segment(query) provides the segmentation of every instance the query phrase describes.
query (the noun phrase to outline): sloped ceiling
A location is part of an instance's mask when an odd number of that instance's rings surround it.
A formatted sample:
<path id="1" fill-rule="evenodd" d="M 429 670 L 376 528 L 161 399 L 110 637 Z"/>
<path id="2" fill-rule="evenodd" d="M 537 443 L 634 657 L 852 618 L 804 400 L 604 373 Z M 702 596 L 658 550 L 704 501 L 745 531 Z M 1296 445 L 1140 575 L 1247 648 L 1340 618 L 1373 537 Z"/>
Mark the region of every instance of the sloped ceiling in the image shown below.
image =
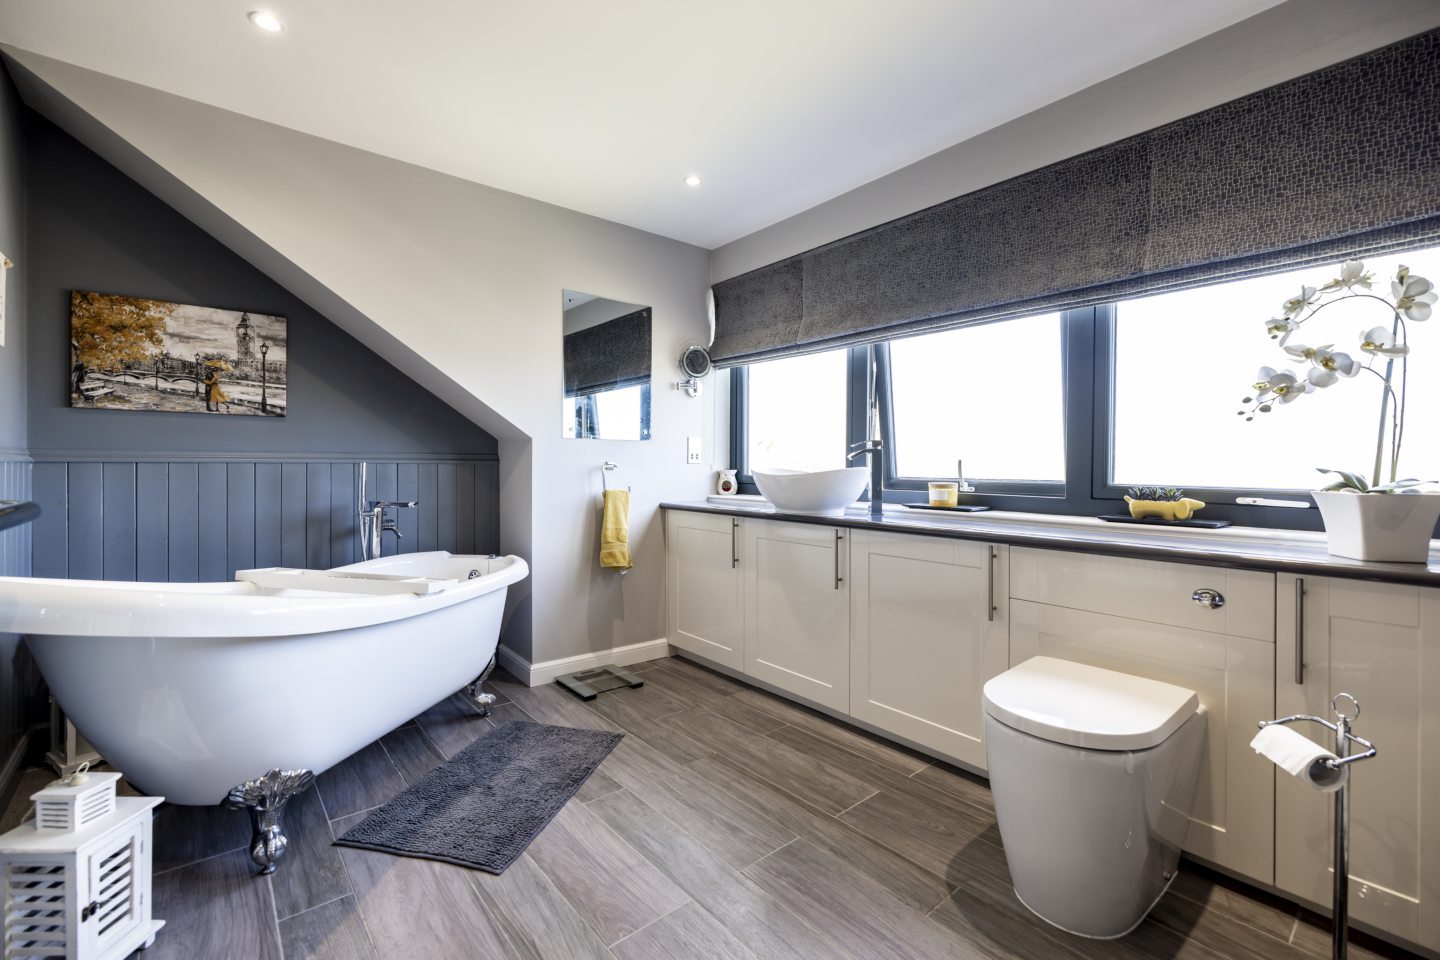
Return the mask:
<path id="1" fill-rule="evenodd" d="M 650 0 L 507 3 L 442 0 L 407 5 L 368 0 L 275 0 L 285 31 L 266 35 L 246 21 L 247 5 L 189 0 L 35 0 L 0 4 L 0 42 L 311 134 L 712 249 L 1273 6 L 1279 0 L 1207 0 L 1201 3 L 1118 0 L 735 0 L 722 4 Z M 681 183 L 692 172 L 704 178 L 698 190 Z"/>

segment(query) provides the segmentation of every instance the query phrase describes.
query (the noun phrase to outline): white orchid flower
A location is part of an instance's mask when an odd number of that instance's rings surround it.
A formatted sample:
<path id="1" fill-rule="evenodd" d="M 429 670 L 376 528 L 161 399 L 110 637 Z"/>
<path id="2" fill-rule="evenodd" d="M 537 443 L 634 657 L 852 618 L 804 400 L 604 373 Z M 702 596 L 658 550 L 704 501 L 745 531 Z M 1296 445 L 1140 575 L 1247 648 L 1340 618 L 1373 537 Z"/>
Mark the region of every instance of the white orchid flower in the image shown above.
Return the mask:
<path id="1" fill-rule="evenodd" d="M 1342 289 L 1352 289 L 1356 287 L 1370 289 L 1374 274 L 1365 271 L 1363 261 L 1357 260 L 1343 262 L 1339 277 L 1329 282 L 1319 289 L 1323 292 L 1331 292 Z"/>
<path id="2" fill-rule="evenodd" d="M 1437 300 L 1437 296 L 1430 281 L 1426 278 L 1410 275 L 1408 268 L 1402 265 L 1397 271 L 1396 278 L 1391 285 L 1391 291 L 1395 301 L 1395 309 L 1408 320 L 1423 321 L 1428 319 Z"/>
<path id="3" fill-rule="evenodd" d="M 1279 398 L 1283 402 L 1288 402 L 1301 393 L 1308 392 L 1307 385 L 1291 370 L 1278 371 L 1268 366 L 1262 366 L 1253 385 L 1259 400 L 1263 400 L 1272 395 Z"/>
<path id="4" fill-rule="evenodd" d="M 1285 301 L 1282 307 L 1285 316 L 1293 320 L 1298 318 L 1318 297 L 1317 287 L 1309 286 L 1302 286 L 1300 294 Z"/>
<path id="5" fill-rule="evenodd" d="M 1298 328 L 1298 324 L 1289 317 L 1275 317 L 1266 322 L 1266 332 L 1273 339 L 1279 339 L 1282 346 Z"/>
<path id="6" fill-rule="evenodd" d="M 1284 352 L 1298 360 L 1307 361 L 1314 361 L 1318 349 L 1302 344 L 1293 344 L 1283 346 Z"/>
<path id="7" fill-rule="evenodd" d="M 1383 326 L 1376 326 L 1360 334 L 1360 348 L 1363 352 L 1392 359 L 1408 356 L 1409 348 L 1407 344 L 1397 344 L 1394 334 L 1391 329 Z"/>
<path id="8" fill-rule="evenodd" d="M 1312 358 L 1313 366 L 1307 372 L 1307 381 L 1319 389 L 1335 384 L 1340 377 L 1354 377 L 1363 369 L 1363 365 L 1345 353 L 1333 351 L 1330 344 L 1316 349 Z"/>

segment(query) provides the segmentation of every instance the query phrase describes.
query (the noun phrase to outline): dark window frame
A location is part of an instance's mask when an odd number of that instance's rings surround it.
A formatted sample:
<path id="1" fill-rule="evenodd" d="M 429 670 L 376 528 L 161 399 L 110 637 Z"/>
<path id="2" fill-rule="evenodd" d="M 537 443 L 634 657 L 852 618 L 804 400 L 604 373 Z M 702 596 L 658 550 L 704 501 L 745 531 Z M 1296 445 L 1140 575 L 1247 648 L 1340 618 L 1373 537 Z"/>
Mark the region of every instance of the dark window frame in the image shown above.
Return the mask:
<path id="1" fill-rule="evenodd" d="M 1064 409 L 1065 478 L 1063 483 L 971 479 L 978 491 L 962 496 L 962 502 L 982 504 L 1001 510 L 1080 516 L 1126 513 L 1125 488 L 1110 481 L 1114 447 L 1113 420 L 1116 304 L 1062 311 L 1062 365 Z M 896 470 L 888 343 L 848 348 L 846 446 L 866 439 L 872 362 L 882 438 L 885 442 L 885 502 L 895 504 L 925 502 L 929 481 L 955 478 L 898 477 Z M 1309 501 L 1308 491 L 1251 490 L 1186 487 L 1186 493 L 1208 503 L 1202 517 L 1261 528 L 1323 530 L 1318 510 L 1236 504 L 1236 497 L 1251 496 Z M 748 370 L 742 366 L 730 368 L 730 462 L 738 470 L 739 493 L 759 494 L 748 466 Z M 837 451 L 837 466 L 843 464 L 844 451 Z"/>

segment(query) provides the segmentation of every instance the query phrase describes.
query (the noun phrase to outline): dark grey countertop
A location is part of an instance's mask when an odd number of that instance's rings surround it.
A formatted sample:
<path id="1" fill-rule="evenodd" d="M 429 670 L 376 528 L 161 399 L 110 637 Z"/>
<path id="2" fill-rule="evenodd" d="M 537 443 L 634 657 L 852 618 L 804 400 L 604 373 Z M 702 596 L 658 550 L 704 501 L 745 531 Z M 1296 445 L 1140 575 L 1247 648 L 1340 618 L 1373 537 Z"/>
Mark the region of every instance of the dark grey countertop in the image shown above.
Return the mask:
<path id="1" fill-rule="evenodd" d="M 1136 558 L 1164 560 L 1299 574 L 1371 580 L 1440 587 L 1440 550 L 1432 549 L 1428 564 L 1377 563 L 1332 556 L 1327 551 L 1323 534 L 1236 526 L 1213 530 L 1190 528 L 1166 528 L 1108 523 L 1091 518 L 990 511 L 976 514 L 942 514 L 888 505 L 882 518 L 873 518 L 865 507 L 851 507 L 842 518 L 783 513 L 759 499 L 728 498 L 724 501 L 662 502 L 661 508 L 864 529 L 870 529 Z"/>

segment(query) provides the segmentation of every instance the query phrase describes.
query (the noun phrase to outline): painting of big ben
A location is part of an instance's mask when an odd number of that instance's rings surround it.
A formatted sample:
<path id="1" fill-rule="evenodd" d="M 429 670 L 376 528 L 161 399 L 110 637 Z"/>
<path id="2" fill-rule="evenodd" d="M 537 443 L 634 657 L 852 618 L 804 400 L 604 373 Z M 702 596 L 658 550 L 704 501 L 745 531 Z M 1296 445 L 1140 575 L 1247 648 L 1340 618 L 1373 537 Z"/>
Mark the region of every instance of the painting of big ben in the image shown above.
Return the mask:
<path id="1" fill-rule="evenodd" d="M 287 404 L 287 319 L 280 316 L 85 291 L 71 291 L 70 403 L 72 407 L 195 413 L 215 415 L 286 416 Z"/>

